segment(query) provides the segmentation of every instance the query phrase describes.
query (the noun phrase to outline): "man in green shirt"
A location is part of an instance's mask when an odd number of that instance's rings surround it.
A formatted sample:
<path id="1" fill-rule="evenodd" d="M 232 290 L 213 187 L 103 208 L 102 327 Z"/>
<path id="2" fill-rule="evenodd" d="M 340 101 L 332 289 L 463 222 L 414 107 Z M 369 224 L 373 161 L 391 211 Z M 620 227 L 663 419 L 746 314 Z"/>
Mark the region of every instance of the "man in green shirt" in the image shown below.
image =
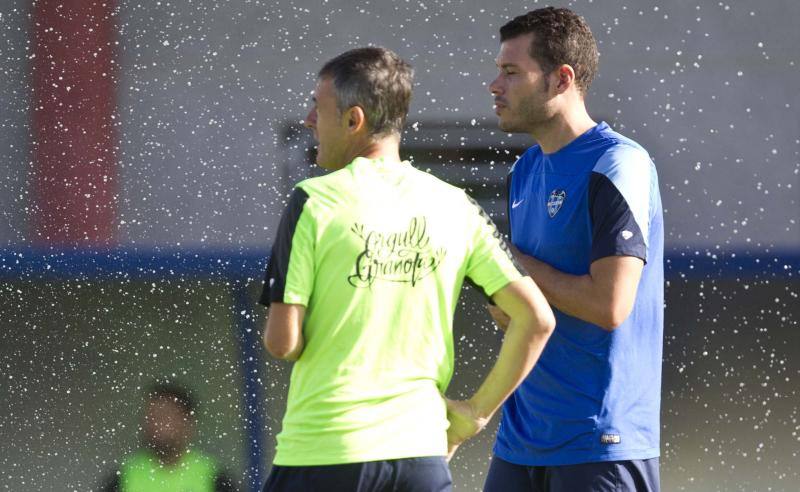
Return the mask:
<path id="1" fill-rule="evenodd" d="M 106 482 L 101 490 L 108 492 L 237 492 L 233 481 L 214 458 L 195 449 L 191 449 L 189 445 L 194 432 L 196 419 L 194 399 L 186 388 L 172 383 L 154 384 L 147 392 L 142 427 L 143 448 L 126 457 L 119 469 Z"/>
<path id="2" fill-rule="evenodd" d="M 520 273 L 492 222 L 466 194 L 399 159 L 399 142 L 411 98 L 412 68 L 390 50 L 372 47 L 348 51 L 326 63 L 319 73 L 313 108 L 305 120 L 318 142 L 317 165 L 335 172 L 299 183 L 291 195 L 275 239 L 260 303 L 270 306 L 263 342 L 274 357 L 295 361 L 291 377 L 288 400 L 273 467 L 264 490 L 450 491 L 451 479 L 445 457 L 481 429 L 532 368 L 554 327 L 553 313 L 534 282 Z M 443 396 L 453 372 L 452 319 L 464 279 L 470 280 L 512 317 L 497 362 L 475 395 L 468 401 L 448 401 Z"/>

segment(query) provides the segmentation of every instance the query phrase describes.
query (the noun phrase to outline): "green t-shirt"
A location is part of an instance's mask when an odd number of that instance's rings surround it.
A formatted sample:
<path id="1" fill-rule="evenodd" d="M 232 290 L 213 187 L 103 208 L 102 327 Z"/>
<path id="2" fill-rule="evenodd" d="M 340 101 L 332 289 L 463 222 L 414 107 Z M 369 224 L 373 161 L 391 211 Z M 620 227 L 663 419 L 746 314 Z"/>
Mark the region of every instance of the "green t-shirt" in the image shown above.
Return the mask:
<path id="1" fill-rule="evenodd" d="M 120 492 L 151 492 L 155 491 L 170 492 L 182 492 L 186 491 L 199 492 L 215 492 L 215 481 L 218 471 L 217 465 L 213 458 L 194 451 L 185 454 L 177 464 L 168 467 L 161 465 L 158 459 L 151 453 L 147 451 L 139 451 L 127 459 L 120 470 Z"/>
<path id="2" fill-rule="evenodd" d="M 453 374 L 452 320 L 463 281 L 468 278 L 489 296 L 521 276 L 493 222 L 465 192 L 405 163 L 357 158 L 344 169 L 297 184 L 280 224 L 271 255 L 261 303 L 280 302 L 307 306 L 303 330 L 306 347 L 292 369 L 287 406 L 274 463 L 288 467 L 349 463 L 446 454 L 446 408 L 442 396 Z"/>

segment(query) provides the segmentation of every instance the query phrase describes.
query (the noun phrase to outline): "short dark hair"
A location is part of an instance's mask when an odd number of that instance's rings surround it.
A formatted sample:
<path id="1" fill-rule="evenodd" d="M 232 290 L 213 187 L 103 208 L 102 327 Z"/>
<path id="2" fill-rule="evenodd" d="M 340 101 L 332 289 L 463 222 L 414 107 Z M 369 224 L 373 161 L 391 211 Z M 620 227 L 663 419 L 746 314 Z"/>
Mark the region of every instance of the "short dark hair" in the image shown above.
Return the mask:
<path id="1" fill-rule="evenodd" d="M 500 28 L 501 42 L 533 32 L 533 38 L 528 54 L 539 63 L 545 73 L 550 73 L 562 64 L 569 64 L 575 72 L 575 81 L 582 94 L 586 93 L 597 71 L 599 57 L 595 39 L 588 25 L 583 18 L 567 8 L 546 7 L 534 10 L 513 19 Z"/>
<path id="2" fill-rule="evenodd" d="M 172 402 L 181 407 L 186 416 L 195 417 L 196 403 L 191 391 L 186 387 L 176 383 L 170 382 L 154 382 L 147 388 L 146 396 L 149 400 L 162 399 Z"/>
<path id="3" fill-rule="evenodd" d="M 338 110 L 343 112 L 354 106 L 359 106 L 364 110 L 368 127 L 373 135 L 378 136 L 394 133 L 400 134 L 405 123 L 412 95 L 413 71 L 411 65 L 390 50 L 380 47 L 364 47 L 347 51 L 328 61 L 319 72 L 319 78 L 331 78 L 335 88 Z"/>

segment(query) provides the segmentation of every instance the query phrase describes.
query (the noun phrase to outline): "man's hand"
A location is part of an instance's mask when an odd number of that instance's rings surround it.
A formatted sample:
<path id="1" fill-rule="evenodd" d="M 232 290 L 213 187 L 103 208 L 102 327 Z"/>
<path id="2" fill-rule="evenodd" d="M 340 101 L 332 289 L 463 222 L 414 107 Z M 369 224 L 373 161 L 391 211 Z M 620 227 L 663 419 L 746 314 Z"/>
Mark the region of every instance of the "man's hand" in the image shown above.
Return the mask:
<path id="1" fill-rule="evenodd" d="M 489 419 L 479 417 L 476 412 L 470 401 L 453 400 L 445 398 L 447 406 L 447 415 L 450 425 L 447 431 L 448 445 L 448 452 L 447 461 L 451 459 L 460 445 L 468 439 L 478 434 L 488 423 Z"/>
<path id="2" fill-rule="evenodd" d="M 481 431 L 504 402 L 527 376 L 535 364 L 555 326 L 554 315 L 546 300 L 531 278 L 523 277 L 509 283 L 492 295 L 492 300 L 497 306 L 500 313 L 507 314 L 509 319 L 500 352 L 494 365 L 474 395 L 468 401 L 446 400 L 447 409 L 450 426 L 447 431 L 448 445 L 448 459 L 453 455 L 460 444 Z"/>
<path id="3" fill-rule="evenodd" d="M 502 309 L 495 305 L 487 304 L 487 309 L 497 326 L 501 331 L 505 332 L 510 322 L 510 318 Z"/>

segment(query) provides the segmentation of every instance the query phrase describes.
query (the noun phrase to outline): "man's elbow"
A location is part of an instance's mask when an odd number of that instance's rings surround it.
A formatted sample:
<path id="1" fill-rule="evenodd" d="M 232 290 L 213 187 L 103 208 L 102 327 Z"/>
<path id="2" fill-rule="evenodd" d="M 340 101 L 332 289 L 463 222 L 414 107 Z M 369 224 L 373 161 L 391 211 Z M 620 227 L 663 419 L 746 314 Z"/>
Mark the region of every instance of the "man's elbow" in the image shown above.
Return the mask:
<path id="1" fill-rule="evenodd" d="M 543 335 L 550 336 L 555 329 L 556 323 L 555 317 L 553 311 L 548 306 L 546 310 L 539 310 L 535 312 L 536 316 L 536 323 L 537 331 Z"/>
<path id="2" fill-rule="evenodd" d="M 522 325 L 527 326 L 533 335 L 549 337 L 555 329 L 556 321 L 553 310 L 542 296 L 541 302 L 532 302 L 528 304 L 524 310 L 518 313 Z"/>
<path id="3" fill-rule="evenodd" d="M 273 337 L 268 336 L 268 332 L 264 334 L 263 341 L 264 347 L 271 356 L 277 359 L 295 361 L 299 356 L 300 349 L 296 343 L 294 344 L 287 340 L 278 340 Z"/>
<path id="4" fill-rule="evenodd" d="M 632 310 L 632 306 L 621 306 L 612 304 L 609 308 L 603 311 L 596 324 L 603 329 L 610 332 L 615 330 L 624 324 L 630 315 Z"/>
<path id="5" fill-rule="evenodd" d="M 277 345 L 269 335 L 268 322 L 263 331 L 261 340 L 263 346 L 270 355 L 275 358 L 281 358 L 282 348 Z"/>
<path id="6" fill-rule="evenodd" d="M 291 351 L 289 347 L 282 345 L 277 344 L 266 341 L 265 343 L 265 347 L 267 351 L 273 358 L 285 360 Z"/>
<path id="7" fill-rule="evenodd" d="M 304 312 L 304 306 L 279 303 L 271 303 L 270 308 L 270 313 L 267 317 L 262 337 L 264 346 L 269 354 L 278 359 L 297 361 L 304 347 L 304 341 L 302 331 Z"/>
<path id="8" fill-rule="evenodd" d="M 541 308 L 530 307 L 526 312 L 519 314 L 519 326 L 526 327 L 530 335 L 536 337 L 549 337 L 555 329 L 556 321 L 552 309 L 548 306 Z"/>
<path id="9" fill-rule="evenodd" d="M 296 347 L 292 347 L 286 344 L 281 344 L 267 343 L 266 348 L 269 354 L 273 357 L 277 359 L 293 361 L 297 360 L 299 356 L 299 351 Z"/>

